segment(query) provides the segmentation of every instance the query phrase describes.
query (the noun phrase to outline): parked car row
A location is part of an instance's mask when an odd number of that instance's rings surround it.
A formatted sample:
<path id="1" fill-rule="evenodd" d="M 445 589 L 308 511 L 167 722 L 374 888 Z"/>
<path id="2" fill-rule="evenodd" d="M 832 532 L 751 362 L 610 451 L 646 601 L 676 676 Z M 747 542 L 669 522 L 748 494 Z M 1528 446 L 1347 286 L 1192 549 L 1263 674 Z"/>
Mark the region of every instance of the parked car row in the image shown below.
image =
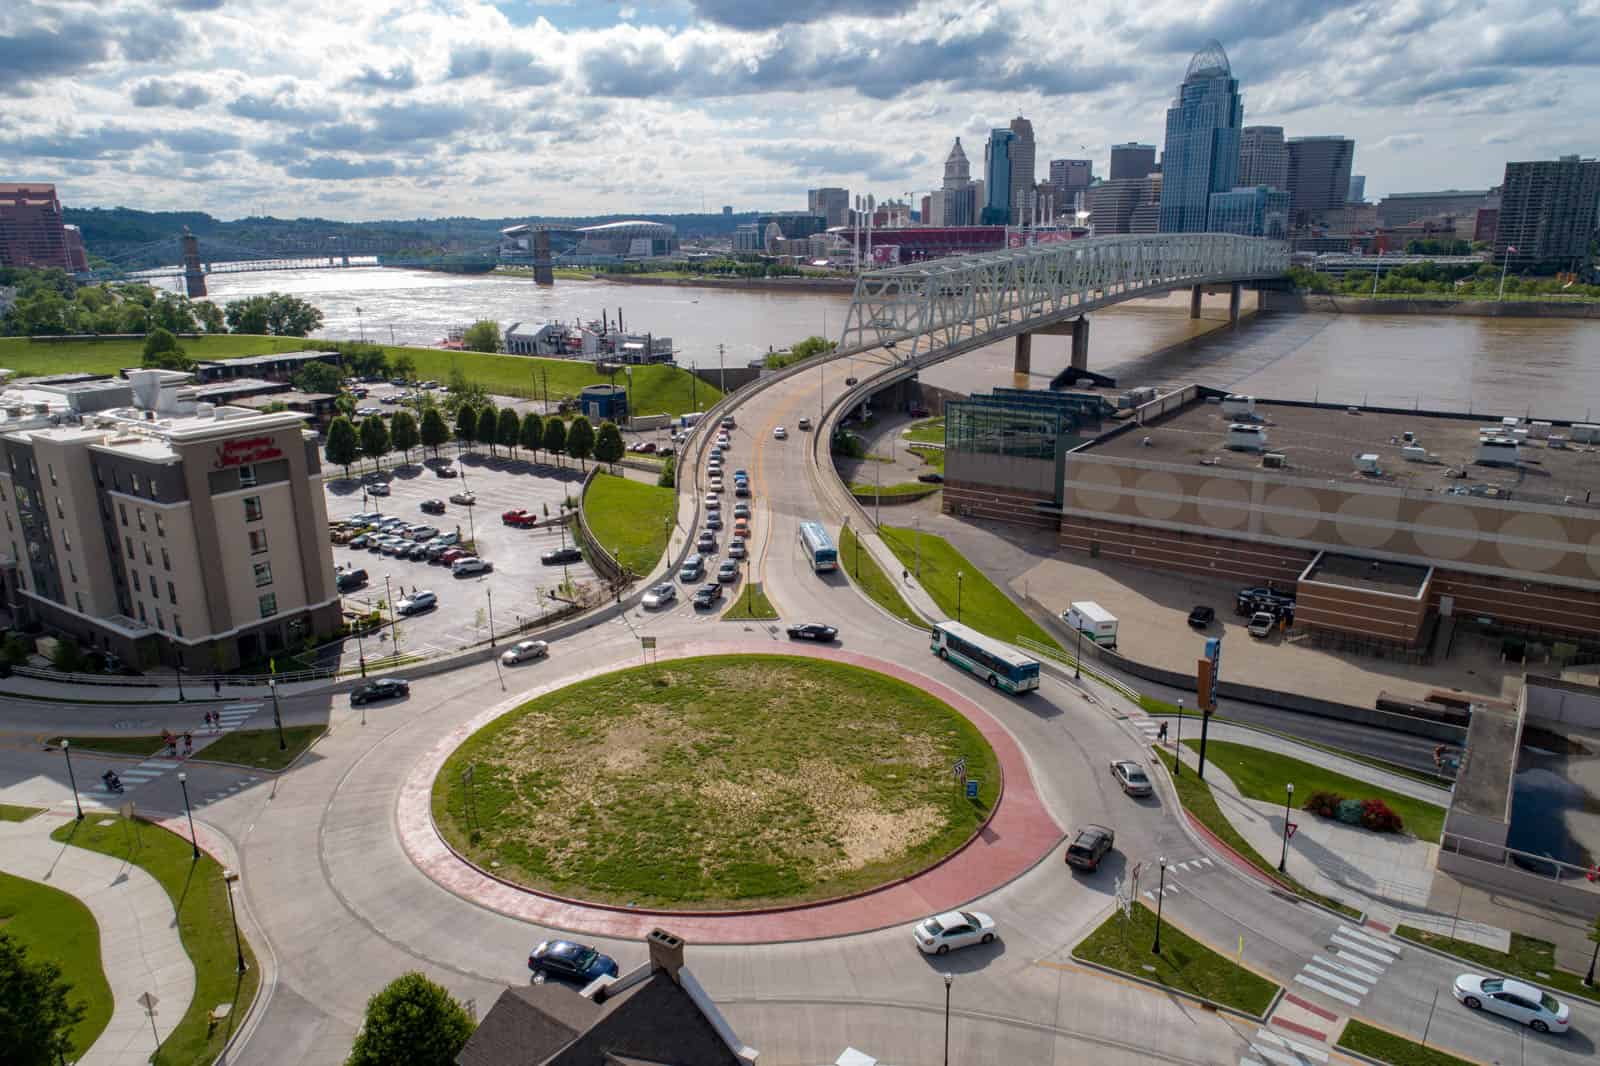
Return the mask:
<path id="1" fill-rule="evenodd" d="M 493 564 L 459 547 L 460 534 L 454 530 L 446 532 L 426 523 L 410 523 L 399 517 L 373 513 L 355 515 L 334 526 L 332 535 L 335 543 L 342 543 L 354 550 L 370 550 L 388 556 L 449 566 L 456 577 L 491 571 Z M 340 591 L 348 591 L 361 585 L 340 583 Z"/>

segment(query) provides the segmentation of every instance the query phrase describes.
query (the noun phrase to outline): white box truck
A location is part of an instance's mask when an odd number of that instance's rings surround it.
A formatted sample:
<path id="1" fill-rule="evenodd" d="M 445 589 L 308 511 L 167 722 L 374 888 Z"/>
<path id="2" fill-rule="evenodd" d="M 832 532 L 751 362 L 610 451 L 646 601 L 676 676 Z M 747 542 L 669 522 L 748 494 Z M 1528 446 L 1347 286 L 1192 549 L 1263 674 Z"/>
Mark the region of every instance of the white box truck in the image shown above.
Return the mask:
<path id="1" fill-rule="evenodd" d="M 1117 643 L 1118 619 L 1093 601 L 1079 601 L 1071 603 L 1069 610 L 1062 612 L 1061 618 L 1069 628 L 1081 632 L 1084 638 L 1106 647 L 1115 648 Z"/>

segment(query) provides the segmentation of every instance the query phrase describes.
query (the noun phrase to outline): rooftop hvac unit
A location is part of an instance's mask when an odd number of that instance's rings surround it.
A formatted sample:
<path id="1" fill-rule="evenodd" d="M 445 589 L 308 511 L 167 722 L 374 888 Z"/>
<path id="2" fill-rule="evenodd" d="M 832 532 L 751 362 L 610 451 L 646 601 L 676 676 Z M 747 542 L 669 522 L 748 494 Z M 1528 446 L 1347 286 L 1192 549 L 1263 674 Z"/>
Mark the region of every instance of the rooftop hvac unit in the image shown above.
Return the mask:
<path id="1" fill-rule="evenodd" d="M 1501 419 L 1501 425 L 1507 427 L 1515 427 L 1521 425 L 1521 421 L 1518 417 L 1506 416 Z"/>
<path id="2" fill-rule="evenodd" d="M 1403 441 L 1407 444 L 1415 443 L 1416 439 L 1415 435 L 1413 431 L 1408 430 L 1403 432 L 1401 436 Z"/>
<path id="3" fill-rule="evenodd" d="M 1355 467 L 1357 472 L 1365 474 L 1380 474 L 1380 456 L 1375 453 L 1363 453 L 1355 457 Z"/>
<path id="4" fill-rule="evenodd" d="M 1236 395 L 1227 395 L 1222 402 L 1222 407 L 1224 414 L 1230 417 L 1237 417 L 1254 418 L 1255 412 L 1255 400 L 1254 396 Z"/>
<path id="5" fill-rule="evenodd" d="M 1547 444 L 1547 448 L 1561 450 L 1565 449 L 1567 445 L 1567 439 L 1562 436 L 1553 435 L 1548 438 Z"/>
<path id="6" fill-rule="evenodd" d="M 1515 439 L 1505 437 L 1480 439 L 1475 462 L 1482 465 L 1517 465 L 1519 461 L 1519 445 Z"/>
<path id="7" fill-rule="evenodd" d="M 1585 443 L 1593 443 L 1600 442 L 1600 425 L 1592 424 L 1574 424 L 1572 427 L 1571 438 L 1574 442 Z"/>
<path id="8" fill-rule="evenodd" d="M 1529 434 L 1533 439 L 1547 439 L 1551 434 L 1554 425 L 1548 421 L 1535 421 L 1530 423 Z"/>
<path id="9" fill-rule="evenodd" d="M 1264 451 L 1267 445 L 1267 436 L 1264 428 L 1256 425 L 1235 423 L 1230 425 L 1225 446 L 1230 450 L 1251 451 Z"/>
<path id="10" fill-rule="evenodd" d="M 1262 455 L 1262 464 L 1264 468 L 1280 469 L 1286 467 L 1286 456 L 1282 453 L 1277 453 L 1269 452 Z"/>
<path id="11" fill-rule="evenodd" d="M 1407 445 L 1401 449 L 1403 458 L 1409 461 L 1420 462 L 1426 461 L 1428 457 L 1426 449 L 1419 445 Z"/>

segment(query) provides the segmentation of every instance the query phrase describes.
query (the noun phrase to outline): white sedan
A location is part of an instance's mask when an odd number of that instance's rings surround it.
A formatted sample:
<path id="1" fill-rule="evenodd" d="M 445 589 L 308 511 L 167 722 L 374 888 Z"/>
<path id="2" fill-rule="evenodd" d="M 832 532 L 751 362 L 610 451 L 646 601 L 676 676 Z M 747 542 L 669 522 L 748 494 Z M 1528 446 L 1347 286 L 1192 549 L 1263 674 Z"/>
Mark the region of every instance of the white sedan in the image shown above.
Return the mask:
<path id="1" fill-rule="evenodd" d="M 775 439 L 781 440 L 786 439 L 787 435 L 786 428 L 780 425 L 774 428 L 773 435 Z"/>
<path id="2" fill-rule="evenodd" d="M 916 944 L 923 953 L 944 955 L 954 948 L 991 943 L 997 935 L 995 922 L 988 914 L 970 911 L 951 911 L 927 919 L 914 926 L 913 934 Z"/>
<path id="3" fill-rule="evenodd" d="M 526 640 L 518 643 L 501 655 L 502 664 L 513 665 L 524 661 L 544 658 L 548 656 L 549 646 L 546 641 L 538 640 Z"/>
<path id="4" fill-rule="evenodd" d="M 676 587 L 670 582 L 662 582 L 650 588 L 643 597 L 642 604 L 646 609 L 656 609 L 664 606 L 676 600 Z"/>
<path id="5" fill-rule="evenodd" d="M 1535 986 L 1508 978 L 1493 978 L 1464 973 L 1455 980 L 1452 991 L 1456 998 L 1469 1008 L 1502 1015 L 1542 1033 L 1564 1033 L 1568 1031 L 1570 1016 L 1569 1007 Z"/>

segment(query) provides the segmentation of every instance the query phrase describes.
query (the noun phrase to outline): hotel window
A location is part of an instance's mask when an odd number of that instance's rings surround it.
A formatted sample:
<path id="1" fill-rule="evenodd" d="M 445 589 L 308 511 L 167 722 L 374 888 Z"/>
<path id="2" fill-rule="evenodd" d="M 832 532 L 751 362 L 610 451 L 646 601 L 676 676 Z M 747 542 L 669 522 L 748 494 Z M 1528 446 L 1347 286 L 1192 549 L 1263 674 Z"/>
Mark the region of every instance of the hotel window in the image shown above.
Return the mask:
<path id="1" fill-rule="evenodd" d="M 158 630 L 164 629 L 164 620 L 161 608 L 157 607 L 153 610 L 155 611 L 156 623 Z"/>
<path id="2" fill-rule="evenodd" d="M 37 481 L 37 474 L 35 462 L 31 457 L 28 460 L 28 464 L 29 476 L 35 481 Z"/>
<path id="3" fill-rule="evenodd" d="M 175 635 L 179 637 L 183 637 L 183 631 L 181 625 L 181 618 L 175 613 L 173 617 Z"/>
<path id="4" fill-rule="evenodd" d="M 141 600 L 137 605 L 138 614 L 140 622 L 148 622 L 145 606 Z"/>
<path id="5" fill-rule="evenodd" d="M 161 550 L 164 569 L 168 571 L 172 570 L 169 551 L 164 547 Z"/>
<path id="6" fill-rule="evenodd" d="M 264 530 L 251 530 L 249 534 L 249 542 L 251 554 L 260 554 L 266 552 L 268 548 L 267 536 Z"/>
<path id="7" fill-rule="evenodd" d="M 142 508 L 136 508 L 136 516 L 138 527 L 142 532 L 147 530 L 144 512 Z"/>
<path id="8" fill-rule="evenodd" d="M 8 531 L 14 532 L 14 528 L 9 512 L 5 514 Z"/>
<path id="9" fill-rule="evenodd" d="M 120 492 L 122 488 L 121 481 L 120 471 L 113 470 L 113 489 Z"/>
<path id="10" fill-rule="evenodd" d="M 63 530 L 63 541 L 65 549 L 68 551 L 72 551 L 72 544 L 69 530 Z"/>
<path id="11" fill-rule="evenodd" d="M 132 560 L 136 558 L 134 546 L 130 536 L 125 535 L 125 544 L 128 558 Z"/>
<path id="12" fill-rule="evenodd" d="M 148 543 L 141 542 L 146 565 L 153 566 L 153 558 Z"/>
<path id="13" fill-rule="evenodd" d="M 175 605 L 177 602 L 177 595 L 175 585 L 170 579 L 167 583 L 167 587 L 169 596 L 169 601 Z"/>
<path id="14" fill-rule="evenodd" d="M 128 523 L 125 504 L 118 502 L 118 508 L 120 519 L 122 526 L 126 527 Z"/>
<path id="15" fill-rule="evenodd" d="M 97 464 L 93 464 L 93 470 L 97 487 L 104 488 L 103 470 Z"/>
<path id="16" fill-rule="evenodd" d="M 55 508 L 58 519 L 64 519 L 64 513 L 61 499 L 58 495 L 55 499 Z"/>
<path id="17" fill-rule="evenodd" d="M 261 498 L 258 496 L 253 496 L 244 498 L 245 519 L 248 523 L 261 520 L 262 514 Z"/>
<path id="18" fill-rule="evenodd" d="M 240 488 L 256 487 L 257 483 L 257 475 L 253 464 L 243 464 L 238 468 L 239 472 Z"/>
<path id="19" fill-rule="evenodd" d="M 47 471 L 50 482 L 52 486 L 57 485 L 58 481 L 53 468 L 53 464 L 47 464 Z"/>
<path id="20" fill-rule="evenodd" d="M 261 618 L 267 618 L 277 613 L 277 609 L 275 593 L 267 593 L 261 595 L 258 601 Z"/>
<path id="21" fill-rule="evenodd" d="M 155 526 L 158 536 L 165 537 L 164 521 L 160 513 L 154 515 Z"/>
<path id="22" fill-rule="evenodd" d="M 130 570 L 130 584 L 136 594 L 140 589 L 140 579 L 137 570 Z"/>
<path id="23" fill-rule="evenodd" d="M 68 558 L 69 577 L 75 583 L 79 580 L 75 570 L 75 566 L 72 560 Z"/>
<path id="24" fill-rule="evenodd" d="M 270 562 L 260 562 L 253 565 L 255 585 L 261 587 L 272 583 L 272 575 Z"/>
<path id="25" fill-rule="evenodd" d="M 158 582 L 154 574 L 148 576 L 150 590 L 150 594 L 155 598 L 159 598 Z"/>
<path id="26" fill-rule="evenodd" d="M 131 491 L 133 495 L 141 495 L 141 485 L 139 476 L 136 474 L 130 474 L 130 479 Z"/>
<path id="27" fill-rule="evenodd" d="M 4 501 L 8 499 L 6 495 L 3 482 L 0 482 L 0 501 Z"/>
<path id="28" fill-rule="evenodd" d="M 84 606 L 82 594 L 81 592 L 75 592 L 75 601 L 77 610 L 81 613 L 84 611 Z"/>

